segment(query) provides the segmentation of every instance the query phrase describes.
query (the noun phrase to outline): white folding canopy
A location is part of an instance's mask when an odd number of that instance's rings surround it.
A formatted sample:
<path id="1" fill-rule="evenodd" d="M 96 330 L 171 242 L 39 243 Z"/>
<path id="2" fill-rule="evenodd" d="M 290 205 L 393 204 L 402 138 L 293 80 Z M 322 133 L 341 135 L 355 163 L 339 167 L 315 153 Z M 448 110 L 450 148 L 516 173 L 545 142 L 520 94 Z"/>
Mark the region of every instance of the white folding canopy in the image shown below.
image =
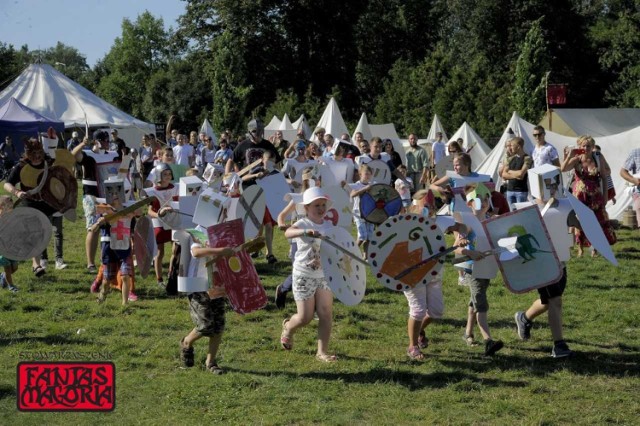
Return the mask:
<path id="1" fill-rule="evenodd" d="M 110 104 L 47 64 L 33 64 L 28 67 L 8 86 L 0 94 L 0 104 L 13 97 L 33 110 L 41 114 L 64 122 L 66 128 L 108 127 L 118 129 L 120 135 L 130 147 L 139 145 L 142 134 L 155 132 L 155 125 L 137 119 Z"/>

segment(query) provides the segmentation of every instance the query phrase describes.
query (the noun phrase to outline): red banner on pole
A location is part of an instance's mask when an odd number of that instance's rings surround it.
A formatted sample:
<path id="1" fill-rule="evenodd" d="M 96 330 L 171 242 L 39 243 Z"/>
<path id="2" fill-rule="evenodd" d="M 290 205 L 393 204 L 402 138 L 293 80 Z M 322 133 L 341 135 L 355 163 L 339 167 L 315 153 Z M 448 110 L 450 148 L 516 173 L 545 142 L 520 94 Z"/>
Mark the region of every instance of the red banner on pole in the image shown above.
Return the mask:
<path id="1" fill-rule="evenodd" d="M 567 103 L 567 92 L 568 84 L 549 84 L 547 87 L 547 99 L 549 105 L 563 105 Z"/>

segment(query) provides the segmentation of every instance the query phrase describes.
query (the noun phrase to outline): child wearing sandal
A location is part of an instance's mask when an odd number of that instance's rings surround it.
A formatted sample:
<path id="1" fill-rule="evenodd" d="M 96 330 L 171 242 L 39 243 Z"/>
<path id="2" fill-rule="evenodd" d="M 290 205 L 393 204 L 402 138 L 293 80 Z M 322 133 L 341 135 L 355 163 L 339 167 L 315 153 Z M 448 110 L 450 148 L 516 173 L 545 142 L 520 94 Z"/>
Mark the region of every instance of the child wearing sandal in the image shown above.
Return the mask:
<path id="1" fill-rule="evenodd" d="M 280 341 L 283 349 L 291 351 L 293 344 L 293 336 L 296 330 L 308 324 L 313 318 L 315 312 L 319 318 L 318 333 L 318 347 L 316 358 L 321 361 L 328 362 L 333 362 L 337 360 L 336 356 L 328 353 L 329 340 L 331 336 L 333 295 L 325 279 L 320 258 L 320 241 L 319 237 L 325 233 L 333 226 L 331 222 L 323 220 L 326 213 L 332 203 L 319 187 L 313 187 L 306 190 L 303 195 L 303 203 L 306 213 L 306 217 L 299 220 L 285 231 L 285 237 L 293 240 L 297 245 L 297 250 L 293 264 L 293 292 L 298 311 L 290 319 L 283 320 L 283 328 Z"/>
<path id="2" fill-rule="evenodd" d="M 223 287 L 217 287 L 211 281 L 209 290 L 205 292 L 194 292 L 188 294 L 190 315 L 195 326 L 188 335 L 182 338 L 180 344 L 180 357 L 185 367 L 194 367 L 194 342 L 203 337 L 209 337 L 208 350 L 205 365 L 206 369 L 216 375 L 223 374 L 224 370 L 218 366 L 216 359 L 217 354 L 225 326 L 225 295 Z M 223 256 L 228 257 L 234 254 L 232 248 L 226 247 L 213 248 L 207 247 L 194 241 L 190 249 L 192 258 L 189 264 L 189 276 L 206 277 L 207 273 L 205 264 L 209 259 Z"/>

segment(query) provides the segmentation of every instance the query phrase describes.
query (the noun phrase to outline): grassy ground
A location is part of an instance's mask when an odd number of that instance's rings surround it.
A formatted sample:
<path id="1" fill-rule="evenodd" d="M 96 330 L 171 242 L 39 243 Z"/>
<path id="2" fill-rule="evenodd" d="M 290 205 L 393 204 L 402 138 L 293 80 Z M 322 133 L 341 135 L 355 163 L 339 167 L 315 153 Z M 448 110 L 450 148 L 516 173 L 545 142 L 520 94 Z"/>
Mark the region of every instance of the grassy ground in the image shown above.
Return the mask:
<path id="1" fill-rule="evenodd" d="M 0 292 L 0 375 L 0 424 L 187 424 L 191 423 L 264 424 L 568 424 L 638 423 L 640 404 L 637 397 L 640 369 L 640 326 L 637 265 L 640 252 L 638 231 L 620 230 L 615 250 L 621 265 L 616 269 L 601 258 L 572 259 L 568 266 L 568 284 L 565 296 L 565 334 L 571 348 L 579 353 L 573 360 L 550 359 L 551 339 L 545 317 L 536 321 L 530 342 L 519 342 L 514 331 L 513 313 L 530 305 L 536 294 L 515 295 L 508 292 L 498 277 L 489 290 L 491 334 L 505 342 L 505 348 L 492 359 L 484 358 L 481 347 L 467 348 L 462 339 L 469 290 L 457 285 L 452 267 L 445 268 L 445 318 L 427 329 L 430 342 L 425 362 L 412 362 L 405 356 L 407 307 L 404 295 L 384 289 L 369 275 L 367 295 L 360 305 L 348 308 L 336 301 L 331 346 L 341 359 L 337 364 L 323 364 L 314 359 L 317 322 L 296 333 L 294 351 L 285 353 L 278 345 L 282 319 L 296 311 L 292 298 L 282 312 L 271 303 L 263 310 L 243 317 L 228 311 L 226 331 L 218 360 L 229 374 L 217 377 L 202 369 L 206 350 L 204 339 L 196 344 L 196 368 L 182 369 L 178 356 L 178 342 L 192 327 L 185 297 L 167 298 L 156 286 L 152 277 L 137 280 L 139 300 L 129 311 L 121 311 L 116 293 L 100 306 L 88 290 L 93 277 L 85 272 L 83 224 L 65 222 L 65 259 L 70 267 L 62 272 L 51 269 L 43 279 L 35 279 L 25 262 L 15 277 L 20 293 Z M 117 408 L 111 413 L 19 413 L 16 409 L 16 366 L 19 361 L 43 360 L 38 353 L 67 351 L 87 361 L 98 353 L 114 362 L 117 370 Z M 277 232 L 276 253 L 281 262 L 271 267 L 261 257 L 256 267 L 269 296 L 290 271 L 286 242 Z"/>

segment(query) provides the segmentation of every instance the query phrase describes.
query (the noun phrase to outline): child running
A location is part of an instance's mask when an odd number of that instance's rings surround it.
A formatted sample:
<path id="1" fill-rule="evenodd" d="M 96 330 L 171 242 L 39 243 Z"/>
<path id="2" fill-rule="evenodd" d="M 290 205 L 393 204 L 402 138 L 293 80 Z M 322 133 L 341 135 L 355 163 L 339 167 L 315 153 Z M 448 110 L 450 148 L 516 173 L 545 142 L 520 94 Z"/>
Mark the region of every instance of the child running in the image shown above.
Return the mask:
<path id="1" fill-rule="evenodd" d="M 292 226 L 285 231 L 285 237 L 293 240 L 297 245 L 297 250 L 293 264 L 293 292 L 297 307 L 297 313 L 290 318 L 283 321 L 283 328 L 280 341 L 283 349 L 291 351 L 293 344 L 293 336 L 297 329 L 307 325 L 313 318 L 315 312 L 319 318 L 317 359 L 324 362 L 335 362 L 337 357 L 328 353 L 329 340 L 331 335 L 333 294 L 325 280 L 320 257 L 320 242 L 318 238 L 329 230 L 333 225 L 324 219 L 327 210 L 331 207 L 331 202 L 319 187 L 313 187 L 304 191 L 302 203 L 305 207 L 306 217 L 299 220 Z"/>
<path id="2" fill-rule="evenodd" d="M 360 214 L 360 196 L 364 193 L 369 190 L 370 186 L 376 182 L 371 182 L 372 174 L 372 169 L 367 165 L 363 163 L 358 170 L 360 180 L 352 184 L 347 184 L 351 190 L 350 195 L 353 201 L 353 216 L 357 231 L 357 244 L 364 251 L 363 259 L 367 260 L 367 257 L 369 242 L 373 235 L 374 229 L 374 225 L 364 220 Z"/>

